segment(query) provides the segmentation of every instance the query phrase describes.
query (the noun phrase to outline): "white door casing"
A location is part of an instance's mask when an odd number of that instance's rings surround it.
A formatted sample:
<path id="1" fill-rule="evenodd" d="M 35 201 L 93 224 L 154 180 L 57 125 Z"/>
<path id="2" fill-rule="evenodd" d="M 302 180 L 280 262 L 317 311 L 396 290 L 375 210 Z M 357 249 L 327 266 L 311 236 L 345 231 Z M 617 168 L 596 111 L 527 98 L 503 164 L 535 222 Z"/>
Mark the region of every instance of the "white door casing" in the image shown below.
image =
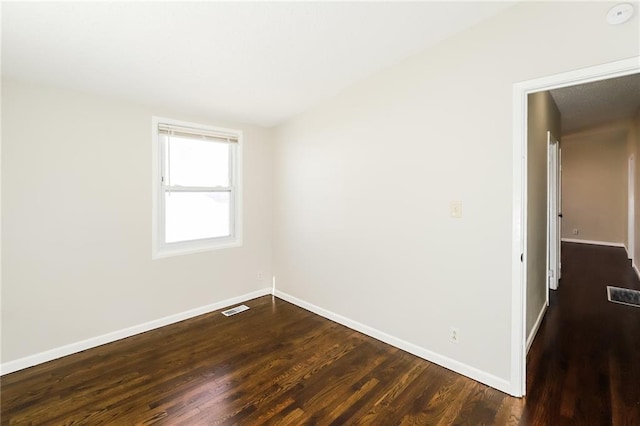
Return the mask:
<path id="1" fill-rule="evenodd" d="M 527 170 L 528 166 L 527 149 L 527 96 L 532 93 L 577 85 L 640 73 L 640 56 L 626 59 L 519 82 L 513 83 L 513 163 L 512 176 L 513 180 L 512 229 L 512 280 L 511 325 L 510 394 L 514 396 L 523 396 L 526 392 L 526 294 L 527 286 L 525 265 L 527 256 Z"/>
<path id="2" fill-rule="evenodd" d="M 558 275 L 558 280 L 562 279 L 562 255 L 561 257 L 562 249 L 562 243 L 561 245 L 562 237 L 563 214 L 562 201 L 562 150 L 560 141 L 558 141 L 558 148 L 557 169 L 558 173 L 557 192 L 557 202 L 559 214 L 558 215 L 557 245 L 557 253 L 558 257 L 557 261 Z"/>
<path id="3" fill-rule="evenodd" d="M 628 243 L 627 250 L 629 259 L 635 260 L 635 159 L 633 153 L 628 160 Z"/>
<path id="4" fill-rule="evenodd" d="M 560 228 L 559 187 L 559 144 L 556 138 L 548 130 L 547 135 L 548 147 L 547 176 L 547 269 L 548 273 L 547 282 L 547 289 L 556 290 L 558 287 L 560 272 L 559 262 L 560 256 Z"/>

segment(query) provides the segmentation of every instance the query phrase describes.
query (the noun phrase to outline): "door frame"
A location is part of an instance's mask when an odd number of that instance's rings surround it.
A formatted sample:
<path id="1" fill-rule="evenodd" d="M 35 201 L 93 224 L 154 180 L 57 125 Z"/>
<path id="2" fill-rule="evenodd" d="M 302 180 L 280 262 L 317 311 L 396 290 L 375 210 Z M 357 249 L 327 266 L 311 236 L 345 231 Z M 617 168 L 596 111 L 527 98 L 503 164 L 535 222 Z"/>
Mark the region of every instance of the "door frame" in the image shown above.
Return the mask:
<path id="1" fill-rule="evenodd" d="M 635 166 L 636 168 L 634 154 L 631 154 L 628 159 L 628 234 L 627 249 L 628 259 L 631 259 L 634 264 L 635 262 Z"/>
<path id="2" fill-rule="evenodd" d="M 528 169 L 527 148 L 527 102 L 528 94 L 634 74 L 640 72 L 640 55 L 627 59 L 588 67 L 544 77 L 514 83 L 512 87 L 513 105 L 513 145 L 512 234 L 512 288 L 510 373 L 511 395 L 522 396 L 526 393 L 526 275 L 525 275 L 527 232 L 527 173 Z"/>
<path id="3" fill-rule="evenodd" d="M 561 224 L 560 185 L 560 141 L 549 131 L 547 131 L 547 210 L 547 245 L 546 249 L 547 267 L 546 297 L 547 307 L 549 303 L 549 290 L 557 290 L 558 288 L 561 271 L 560 266 L 561 250 L 560 246 L 561 236 Z"/>

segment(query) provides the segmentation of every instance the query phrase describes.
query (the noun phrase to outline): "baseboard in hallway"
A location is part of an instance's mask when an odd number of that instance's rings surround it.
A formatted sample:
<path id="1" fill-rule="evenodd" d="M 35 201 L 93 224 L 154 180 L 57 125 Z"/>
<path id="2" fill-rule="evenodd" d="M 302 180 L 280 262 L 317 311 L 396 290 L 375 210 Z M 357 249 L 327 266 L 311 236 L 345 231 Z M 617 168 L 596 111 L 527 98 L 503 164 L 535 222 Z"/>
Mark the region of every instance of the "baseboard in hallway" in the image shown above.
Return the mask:
<path id="1" fill-rule="evenodd" d="M 526 352 L 528 353 L 535 338 L 539 330 L 541 324 L 543 320 L 548 306 L 545 302 L 542 307 L 531 331 L 527 339 L 526 346 Z"/>
<path id="2" fill-rule="evenodd" d="M 567 238 L 561 238 L 561 242 L 573 243 L 582 244 L 595 245 L 613 247 L 621 247 L 626 249 L 625 243 L 593 240 L 587 240 Z"/>

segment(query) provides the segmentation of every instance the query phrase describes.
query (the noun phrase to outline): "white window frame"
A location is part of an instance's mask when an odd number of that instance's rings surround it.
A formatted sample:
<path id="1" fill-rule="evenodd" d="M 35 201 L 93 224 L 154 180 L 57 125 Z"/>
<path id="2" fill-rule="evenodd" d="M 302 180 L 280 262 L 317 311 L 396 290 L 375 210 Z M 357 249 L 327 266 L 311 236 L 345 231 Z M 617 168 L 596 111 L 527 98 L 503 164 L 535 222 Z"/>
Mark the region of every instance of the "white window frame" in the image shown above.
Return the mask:
<path id="1" fill-rule="evenodd" d="M 152 259 L 155 259 L 200 252 L 242 246 L 242 159 L 243 143 L 242 132 L 237 130 L 211 126 L 154 116 L 152 120 Z M 159 135 L 159 124 L 164 124 L 235 136 L 239 142 L 232 144 L 230 181 L 231 195 L 231 235 L 229 236 L 169 243 L 165 242 L 164 198 L 165 188 L 162 181 L 164 154 L 161 148 L 161 141 Z"/>

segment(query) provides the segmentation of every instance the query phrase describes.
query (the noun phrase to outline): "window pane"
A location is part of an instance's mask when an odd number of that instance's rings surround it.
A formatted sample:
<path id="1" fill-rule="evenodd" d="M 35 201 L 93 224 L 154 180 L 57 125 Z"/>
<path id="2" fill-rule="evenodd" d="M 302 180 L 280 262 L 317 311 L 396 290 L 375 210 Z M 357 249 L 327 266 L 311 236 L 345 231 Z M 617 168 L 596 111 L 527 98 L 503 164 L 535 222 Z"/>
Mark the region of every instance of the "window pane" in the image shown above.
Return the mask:
<path id="1" fill-rule="evenodd" d="M 218 237 L 230 236 L 230 192 L 179 192 L 165 192 L 165 237 L 167 243 Z"/>
<path id="2" fill-rule="evenodd" d="M 229 160 L 231 145 L 227 143 L 221 143 L 173 136 L 169 137 L 165 136 L 165 151 L 165 170 L 169 170 L 167 183 L 171 185 L 190 186 L 199 186 L 214 187 L 219 186 L 226 187 L 230 186 L 229 177 Z"/>

